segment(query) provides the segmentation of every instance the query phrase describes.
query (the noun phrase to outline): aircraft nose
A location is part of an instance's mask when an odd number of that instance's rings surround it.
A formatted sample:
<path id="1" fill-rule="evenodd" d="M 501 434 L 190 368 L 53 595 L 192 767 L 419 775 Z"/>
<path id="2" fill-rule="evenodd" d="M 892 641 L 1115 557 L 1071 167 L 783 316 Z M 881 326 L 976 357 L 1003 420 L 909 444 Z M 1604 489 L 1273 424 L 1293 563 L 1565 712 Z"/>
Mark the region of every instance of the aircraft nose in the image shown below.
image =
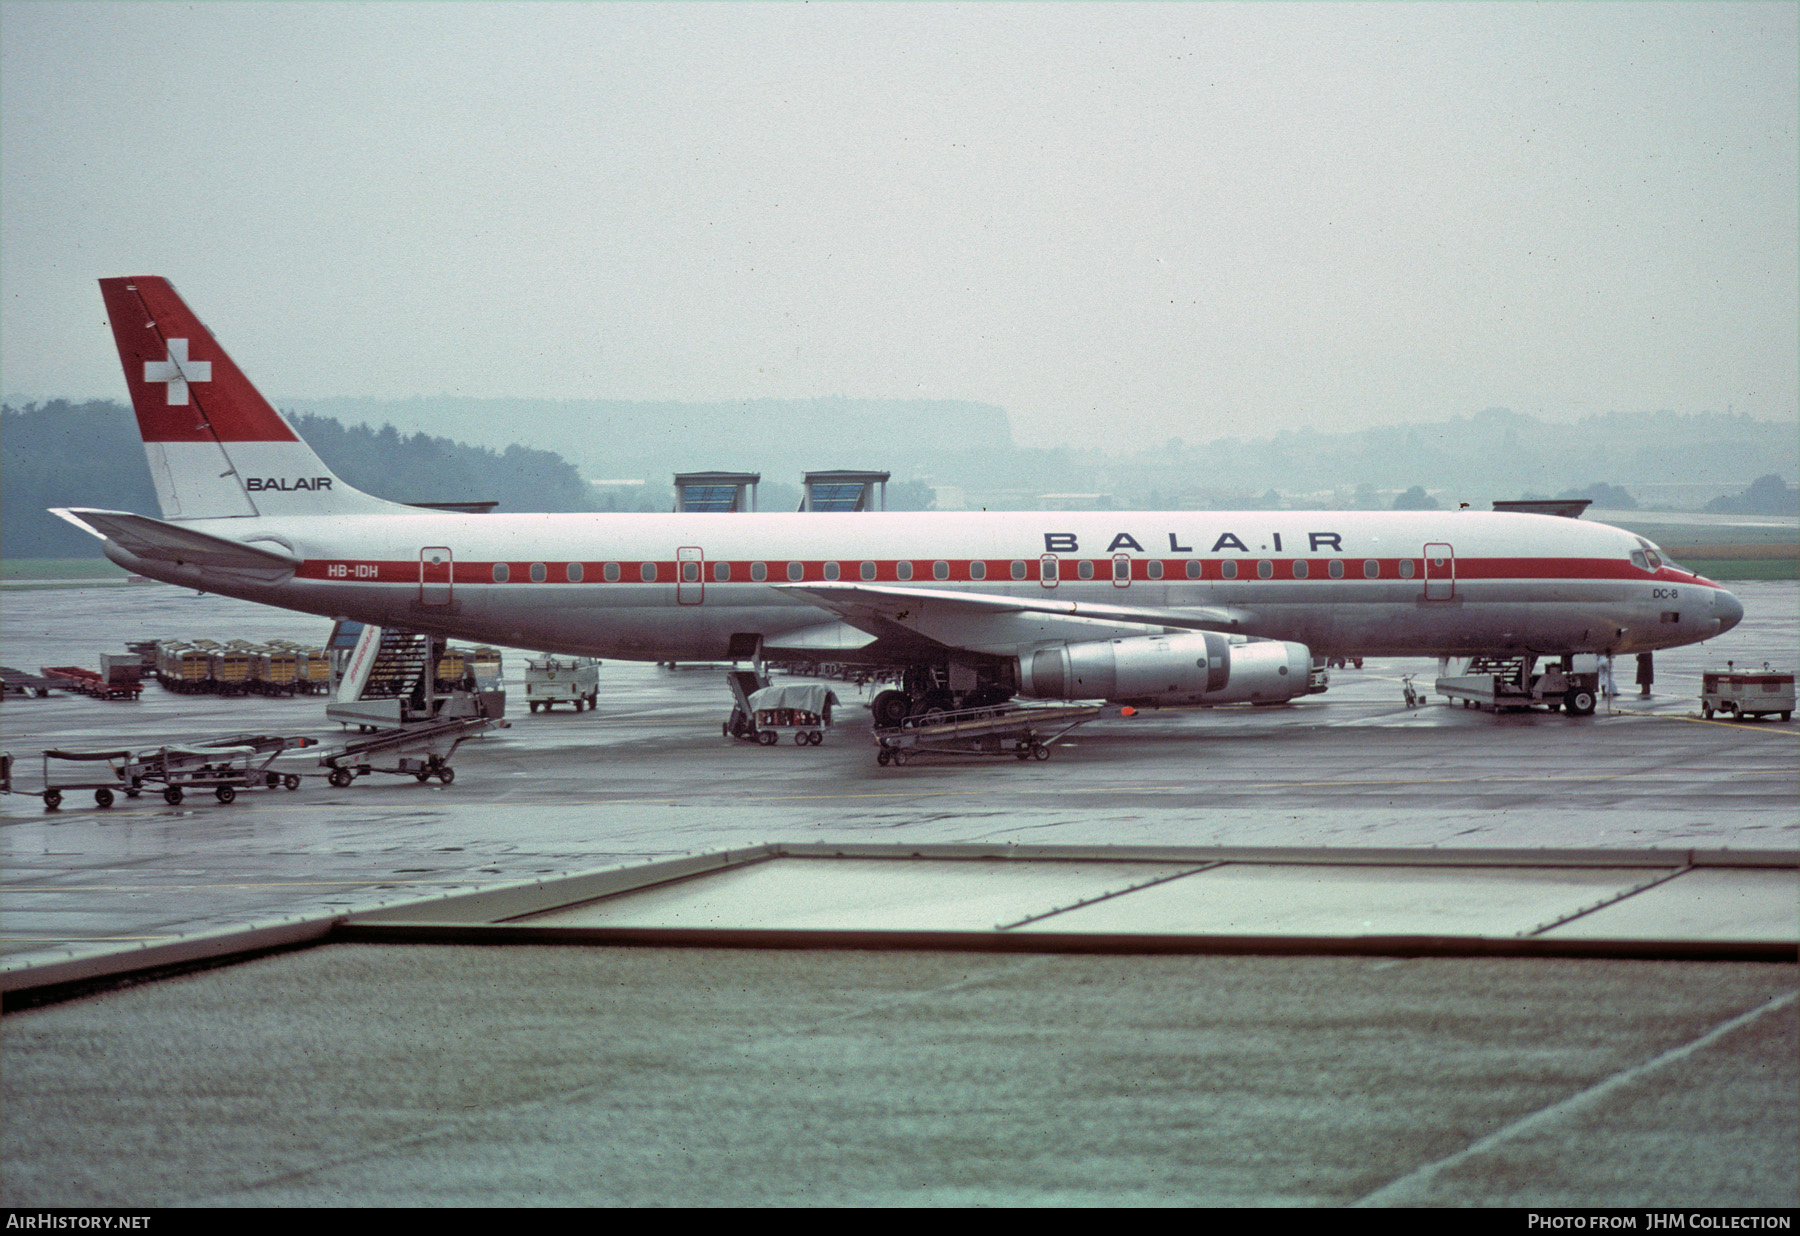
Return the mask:
<path id="1" fill-rule="evenodd" d="M 1713 603 L 1714 615 L 1719 625 L 1718 633 L 1723 634 L 1738 625 L 1743 618 L 1744 610 L 1738 598 L 1730 592 L 1722 589 L 1715 594 Z"/>

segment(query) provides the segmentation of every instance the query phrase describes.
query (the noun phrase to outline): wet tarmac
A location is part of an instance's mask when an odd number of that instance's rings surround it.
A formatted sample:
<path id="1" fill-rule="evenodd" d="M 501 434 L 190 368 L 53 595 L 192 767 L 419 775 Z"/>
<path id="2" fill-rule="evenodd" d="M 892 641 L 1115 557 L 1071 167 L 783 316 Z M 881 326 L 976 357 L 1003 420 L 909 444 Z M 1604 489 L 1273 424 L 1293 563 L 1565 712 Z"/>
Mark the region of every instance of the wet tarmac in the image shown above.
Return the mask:
<path id="1" fill-rule="evenodd" d="M 1105 959 L 334 945 L 15 1014 L 3 1021 L 6 1204 L 506 1202 L 1214 1202 L 1676 1205 L 1796 1204 L 1795 966 L 1778 964 L 1217 958 Z M 1800 724 L 1702 721 L 1696 696 L 1703 665 L 1800 661 L 1800 584 L 1742 583 L 1745 623 L 1713 644 L 1658 655 L 1655 695 L 1640 699 L 1623 660 L 1619 696 L 1590 719 L 1404 705 L 1402 674 L 1430 685 L 1435 662 L 1384 660 L 1333 672 L 1331 692 L 1290 705 L 1111 716 L 1074 732 L 1044 761 L 945 759 L 878 768 L 853 686 L 823 747 L 759 748 L 720 737 L 728 701 L 719 669 L 606 664 L 599 713 L 514 714 L 511 728 L 464 745 L 450 787 L 378 775 L 332 790 L 311 764 L 303 788 L 168 805 L 148 796 L 101 811 L 73 793 L 57 813 L 19 792 L 0 803 L 0 929 L 9 962 L 762 841 L 1611 848 L 1791 849 L 1800 844 Z M 6 665 L 88 664 L 140 637 L 322 639 L 323 622 L 160 586 L 6 591 L 0 627 Z M 0 719 L 18 790 L 37 788 L 37 752 L 248 732 L 332 734 L 320 700 L 174 696 L 152 685 L 138 703 L 8 699 Z"/>
<path id="2" fill-rule="evenodd" d="M 857 687 L 838 685 L 845 704 L 823 746 L 761 748 L 720 737 L 729 701 L 719 669 L 607 663 L 599 712 L 531 714 L 518 707 L 524 654 L 508 654 L 514 705 L 510 728 L 464 744 L 451 787 L 376 774 L 341 790 L 327 787 L 314 758 L 282 765 L 307 775 L 300 791 L 247 792 L 229 807 L 197 795 L 175 808 L 150 795 L 102 810 L 77 791 L 53 814 L 28 793 L 41 784 L 37 758 L 44 747 L 108 747 L 244 732 L 342 735 L 324 722 L 322 698 L 178 696 L 151 685 L 135 704 L 63 696 L 7 701 L 0 714 L 5 749 L 15 754 L 15 788 L 0 816 L 0 933 L 11 956 L 74 942 L 151 939 L 167 933 L 382 903 L 396 898 L 765 841 L 952 841 L 1075 844 L 1794 848 L 1800 841 L 1800 723 L 1701 721 L 1697 706 L 1700 667 L 1727 659 L 1791 666 L 1800 658 L 1800 585 L 1744 583 L 1745 623 L 1713 643 L 1659 654 L 1655 695 L 1622 694 L 1590 719 L 1534 712 L 1496 716 L 1437 701 L 1414 710 L 1403 703 L 1402 674 L 1430 683 L 1435 661 L 1375 661 L 1333 672 L 1330 692 L 1289 705 L 1111 715 L 1071 733 L 1046 762 L 925 757 L 903 769 L 877 767 Z M 86 664 L 141 637 L 323 639 L 322 622 L 245 603 L 155 586 L 8 592 L 0 625 L 8 665 Z M 1632 692 L 1631 662 L 1620 662 L 1621 692 Z"/>

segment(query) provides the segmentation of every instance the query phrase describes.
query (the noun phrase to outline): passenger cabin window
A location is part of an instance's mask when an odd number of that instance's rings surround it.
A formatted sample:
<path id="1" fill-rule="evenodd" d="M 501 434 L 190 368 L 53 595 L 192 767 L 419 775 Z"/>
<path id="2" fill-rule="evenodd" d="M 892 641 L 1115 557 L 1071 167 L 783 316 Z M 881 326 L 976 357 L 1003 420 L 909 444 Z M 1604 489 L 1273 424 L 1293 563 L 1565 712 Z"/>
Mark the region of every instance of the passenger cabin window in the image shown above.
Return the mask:
<path id="1" fill-rule="evenodd" d="M 1189 560 L 1186 564 L 1186 575 L 1188 579 L 1195 580 L 1200 579 L 1202 574 L 1202 569 L 1200 561 L 1196 560 Z"/>
<path id="2" fill-rule="evenodd" d="M 1378 578 L 1380 573 L 1380 566 L 1378 560 L 1366 560 L 1363 564 L 1363 573 L 1365 578 L 1372 579 Z"/>
<path id="3" fill-rule="evenodd" d="M 1028 576 L 1028 564 L 1023 561 L 1016 560 L 1011 563 L 1010 573 L 1013 580 L 1026 580 Z"/>
<path id="4" fill-rule="evenodd" d="M 1273 574 L 1273 563 L 1266 560 L 1257 562 L 1257 574 L 1259 578 L 1264 579 L 1272 578 Z"/>
<path id="5" fill-rule="evenodd" d="M 1413 560 L 1407 559 L 1400 561 L 1398 569 L 1400 577 L 1409 579 L 1413 577 L 1415 573 L 1415 565 Z"/>
<path id="6" fill-rule="evenodd" d="M 1344 577 L 1344 563 L 1340 560 L 1331 560 L 1328 566 L 1328 574 L 1330 578 L 1336 579 Z"/>
<path id="7" fill-rule="evenodd" d="M 932 568 L 933 578 L 936 580 L 948 580 L 950 573 L 950 564 L 946 561 L 935 561 Z"/>
<path id="8" fill-rule="evenodd" d="M 657 565 L 652 562 L 646 562 L 640 565 L 640 577 L 643 582 L 655 582 L 658 576 Z"/>
<path id="9" fill-rule="evenodd" d="M 860 564 L 860 576 L 862 580 L 869 581 L 875 580 L 877 576 L 877 566 L 875 562 L 866 561 Z"/>
<path id="10" fill-rule="evenodd" d="M 730 578 L 730 567 L 728 563 L 722 562 L 715 562 L 713 566 L 713 576 L 716 582 L 727 582 Z"/>
<path id="11" fill-rule="evenodd" d="M 700 563 L 689 560 L 680 563 L 681 581 L 689 583 L 699 582 L 701 577 Z"/>
<path id="12" fill-rule="evenodd" d="M 499 583 L 503 583 L 508 582 L 510 575 L 509 565 L 505 563 L 496 563 L 492 569 L 492 577 L 494 582 Z"/>
<path id="13" fill-rule="evenodd" d="M 1128 581 L 1131 577 L 1131 568 L 1129 558 L 1116 557 L 1113 562 L 1113 569 L 1112 576 L 1115 581 Z"/>
<path id="14" fill-rule="evenodd" d="M 1094 567 L 1092 561 L 1086 560 L 1081 560 L 1077 566 L 1077 575 L 1079 579 L 1087 580 L 1092 579 L 1094 574 Z"/>
<path id="15" fill-rule="evenodd" d="M 1227 579 L 1235 579 L 1238 575 L 1238 565 L 1236 561 L 1231 560 L 1227 560 L 1221 563 L 1220 573 L 1222 578 Z"/>
<path id="16" fill-rule="evenodd" d="M 974 561 L 969 564 L 969 575 L 972 580 L 985 580 L 987 571 L 985 562 L 979 561 Z"/>
<path id="17" fill-rule="evenodd" d="M 1295 560 L 1293 564 L 1293 577 L 1296 579 L 1306 579 L 1309 575 L 1309 564 L 1303 560 Z"/>
<path id="18" fill-rule="evenodd" d="M 565 570 L 565 576 L 568 582 L 575 583 L 582 582 L 584 577 L 583 565 L 578 562 L 573 562 L 566 565 Z"/>
<path id="19" fill-rule="evenodd" d="M 1163 563 L 1159 560 L 1152 560 L 1147 563 L 1147 577 L 1154 580 L 1161 580 L 1164 576 L 1164 568 Z"/>
<path id="20" fill-rule="evenodd" d="M 896 578 L 903 581 L 910 581 L 913 577 L 913 569 L 911 561 L 901 561 L 896 564 Z"/>
<path id="21" fill-rule="evenodd" d="M 767 569 L 766 564 L 760 562 L 756 562 L 751 565 L 750 571 L 751 579 L 756 582 L 762 582 L 766 580 L 767 574 Z"/>
<path id="22" fill-rule="evenodd" d="M 840 563 L 833 561 L 824 564 L 824 578 L 833 581 L 840 579 Z"/>
<path id="23" fill-rule="evenodd" d="M 545 563 L 531 563 L 529 570 L 529 576 L 532 583 L 544 583 L 547 577 L 547 569 Z"/>
<path id="24" fill-rule="evenodd" d="M 798 582 L 803 580 L 804 574 L 804 565 L 800 562 L 789 562 L 787 566 L 787 577 L 790 582 Z"/>
<path id="25" fill-rule="evenodd" d="M 603 577 L 606 582 L 618 582 L 621 575 L 621 570 L 619 564 L 615 562 L 609 562 L 604 564 L 603 569 Z"/>

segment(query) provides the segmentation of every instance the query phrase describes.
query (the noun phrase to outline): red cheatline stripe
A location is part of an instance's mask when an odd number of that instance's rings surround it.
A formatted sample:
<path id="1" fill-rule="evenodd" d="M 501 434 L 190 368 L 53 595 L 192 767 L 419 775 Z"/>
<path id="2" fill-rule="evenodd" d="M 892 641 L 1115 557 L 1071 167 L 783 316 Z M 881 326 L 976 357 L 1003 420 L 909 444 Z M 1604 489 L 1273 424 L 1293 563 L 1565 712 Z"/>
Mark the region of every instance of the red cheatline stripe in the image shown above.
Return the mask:
<path id="1" fill-rule="evenodd" d="M 1034 560 L 876 560 L 873 579 L 862 577 L 863 559 L 698 562 L 700 578 L 685 583 L 871 582 L 928 585 L 941 582 L 1000 584 L 1040 582 L 1040 561 Z M 1246 559 L 1131 559 L 1131 581 L 1149 583 L 1219 582 L 1223 583 L 1368 581 L 1362 558 Z M 680 564 L 670 560 L 562 561 L 509 560 L 504 563 L 455 561 L 454 585 L 515 584 L 675 583 Z M 1457 558 L 1454 563 L 1455 581 L 1510 579 L 1635 580 L 1717 587 L 1709 580 L 1667 568 L 1652 573 L 1638 568 L 1625 559 L 1511 558 Z M 315 559 L 305 562 L 296 573 L 300 578 L 330 581 L 416 583 L 422 578 L 418 560 Z M 1113 583 L 1113 558 L 1058 558 L 1060 583 Z M 1379 581 L 1426 581 L 1425 559 L 1377 558 Z M 444 583 L 442 572 L 426 566 L 425 582 Z M 1258 563 L 1270 562 L 1273 574 L 1266 579 L 1258 575 Z M 1221 571 L 1227 562 L 1237 566 L 1237 576 L 1228 579 Z M 938 561 L 947 563 L 947 573 L 941 580 L 933 570 Z M 1342 563 L 1342 575 L 1334 578 L 1329 571 L 1333 560 Z M 803 568 L 797 581 L 788 572 L 793 561 Z M 1078 573 L 1082 564 L 1092 565 L 1092 577 L 1084 578 Z M 571 564 L 581 568 L 578 582 L 568 578 Z M 1023 578 L 1012 575 L 1014 562 L 1024 563 Z M 1199 577 L 1188 576 L 1188 563 L 1199 563 Z M 827 578 L 827 563 L 838 566 L 837 579 Z M 494 578 L 498 565 L 507 568 L 504 582 Z M 643 579 L 644 566 L 654 567 L 654 580 Z M 1400 575 L 1401 563 L 1411 563 L 1412 575 Z M 542 567 L 542 581 L 533 580 L 532 567 Z M 723 564 L 729 576 L 720 580 L 714 573 Z M 757 564 L 765 568 L 762 580 L 751 573 Z M 970 569 L 977 562 L 986 570 L 979 577 Z M 1294 574 L 1297 563 L 1306 566 L 1304 577 Z M 1161 578 L 1151 575 L 1152 564 L 1161 566 Z M 910 575 L 902 577 L 901 566 L 910 566 Z M 609 579 L 607 567 L 617 568 Z"/>

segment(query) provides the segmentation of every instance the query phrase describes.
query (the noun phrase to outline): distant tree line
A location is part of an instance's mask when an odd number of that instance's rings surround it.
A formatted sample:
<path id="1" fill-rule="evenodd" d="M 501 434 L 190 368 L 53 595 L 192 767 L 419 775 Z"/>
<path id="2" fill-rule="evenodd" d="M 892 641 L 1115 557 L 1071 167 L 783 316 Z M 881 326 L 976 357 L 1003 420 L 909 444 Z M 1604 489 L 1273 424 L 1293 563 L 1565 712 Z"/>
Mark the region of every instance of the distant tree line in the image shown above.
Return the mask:
<path id="1" fill-rule="evenodd" d="M 131 410 L 114 401 L 56 401 L 0 409 L 0 555 L 15 558 L 98 556 L 100 542 L 47 513 L 48 507 L 89 506 L 156 514 L 159 510 L 140 437 Z M 498 511 L 576 511 L 599 507 L 575 467 L 554 453 L 515 446 L 500 452 L 421 434 L 401 435 L 392 427 L 345 426 L 329 417 L 300 415 L 290 419 L 331 470 L 358 489 L 399 502 L 498 501 Z"/>
<path id="2" fill-rule="evenodd" d="M 140 436 L 130 409 L 114 401 L 52 401 L 0 410 L 0 556 L 15 558 L 98 557 L 101 542 L 49 514 L 47 507 L 87 506 L 157 514 L 159 509 Z M 376 496 L 399 502 L 497 501 L 497 512 L 670 510 L 670 493 L 653 485 L 628 496 L 596 492 L 561 454 L 514 445 L 498 451 L 425 434 L 402 434 L 392 426 L 346 425 L 329 416 L 289 413 L 290 422 L 333 472 L 350 484 Z M 933 490 L 921 481 L 901 481 L 888 487 L 888 507 L 893 510 L 930 510 Z M 764 510 L 794 510 L 800 497 L 797 486 L 764 486 L 781 490 Z"/>

